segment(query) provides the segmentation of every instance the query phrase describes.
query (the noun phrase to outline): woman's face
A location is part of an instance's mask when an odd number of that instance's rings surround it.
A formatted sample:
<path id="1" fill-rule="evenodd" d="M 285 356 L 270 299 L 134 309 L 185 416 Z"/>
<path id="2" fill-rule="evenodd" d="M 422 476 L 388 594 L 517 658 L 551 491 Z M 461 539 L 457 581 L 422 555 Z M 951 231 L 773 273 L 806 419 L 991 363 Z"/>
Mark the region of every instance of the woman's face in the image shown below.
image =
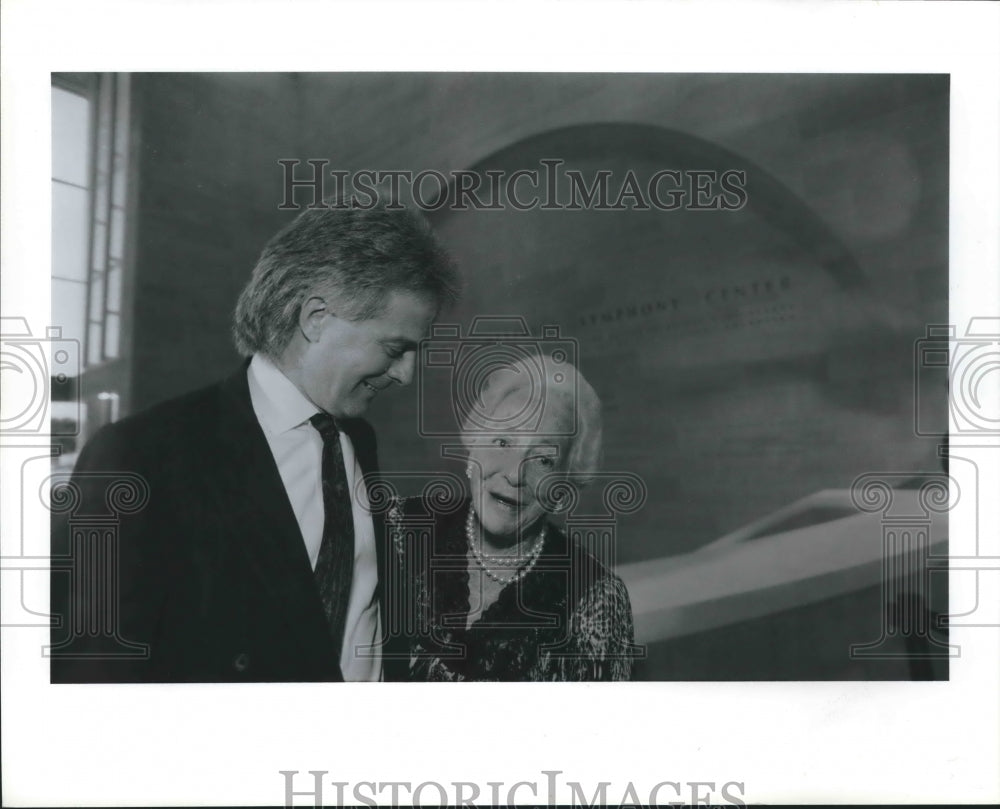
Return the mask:
<path id="1" fill-rule="evenodd" d="M 529 433 L 494 434 L 478 438 L 469 453 L 472 504 L 483 527 L 492 535 L 512 542 L 521 541 L 524 533 L 545 514 L 545 505 L 539 497 L 539 485 L 546 476 L 566 470 L 566 456 L 569 450 L 569 440 L 549 436 L 555 431 L 545 418 L 538 431 L 547 436 L 543 439 Z M 499 404 L 492 416 L 499 420 L 523 411 L 523 403 L 507 399 Z"/>

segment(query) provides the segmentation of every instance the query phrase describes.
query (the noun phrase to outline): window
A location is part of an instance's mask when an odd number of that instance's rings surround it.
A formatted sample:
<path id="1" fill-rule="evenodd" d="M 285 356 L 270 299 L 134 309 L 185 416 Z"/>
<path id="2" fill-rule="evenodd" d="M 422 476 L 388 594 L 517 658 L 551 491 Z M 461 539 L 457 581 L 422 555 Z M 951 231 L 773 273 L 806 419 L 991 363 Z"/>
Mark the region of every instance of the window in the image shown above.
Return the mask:
<path id="1" fill-rule="evenodd" d="M 52 277 L 53 325 L 63 327 L 63 336 L 81 341 L 82 363 L 85 368 L 119 358 L 121 350 L 121 324 L 129 130 L 129 76 L 114 74 L 54 74 L 52 86 Z"/>

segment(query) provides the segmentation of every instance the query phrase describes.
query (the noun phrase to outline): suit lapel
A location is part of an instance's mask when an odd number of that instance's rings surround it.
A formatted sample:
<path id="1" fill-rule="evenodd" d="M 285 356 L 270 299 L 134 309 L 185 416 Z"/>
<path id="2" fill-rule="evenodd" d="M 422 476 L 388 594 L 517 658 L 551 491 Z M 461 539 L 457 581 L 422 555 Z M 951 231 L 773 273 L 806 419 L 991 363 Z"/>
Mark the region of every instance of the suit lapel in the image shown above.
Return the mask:
<path id="1" fill-rule="evenodd" d="M 235 543 L 243 550 L 279 609 L 283 610 L 293 633 L 297 635 L 312 656 L 319 656 L 339 675 L 339 651 L 323 641 L 329 633 L 300 530 L 269 446 L 252 408 L 246 371 L 247 363 L 234 375 L 222 383 L 219 430 L 224 469 L 212 477 L 220 497 L 222 512 L 230 522 Z"/>

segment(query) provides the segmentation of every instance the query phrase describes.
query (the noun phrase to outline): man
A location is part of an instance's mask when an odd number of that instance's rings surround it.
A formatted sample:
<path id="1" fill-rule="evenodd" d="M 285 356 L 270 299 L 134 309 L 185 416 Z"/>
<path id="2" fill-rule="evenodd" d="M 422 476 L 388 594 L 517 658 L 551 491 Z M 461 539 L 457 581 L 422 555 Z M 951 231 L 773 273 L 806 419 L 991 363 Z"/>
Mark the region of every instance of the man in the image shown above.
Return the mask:
<path id="1" fill-rule="evenodd" d="M 381 518 L 369 512 L 364 476 L 377 472 L 374 432 L 361 418 L 373 399 L 395 384 L 408 385 L 414 375 L 417 345 L 441 307 L 454 301 L 457 286 L 454 269 L 424 220 L 412 211 L 379 206 L 367 211 L 337 207 L 306 211 L 267 244 L 236 307 L 233 330 L 237 348 L 247 359 L 235 375 L 213 386 L 166 403 L 101 429 L 81 453 L 68 489 L 53 486 L 54 518 L 53 527 L 53 612 L 63 624 L 53 630 L 52 682 L 176 682 L 380 680 L 390 672 L 393 646 L 385 631 L 386 593 L 378 574 L 387 560 Z"/>

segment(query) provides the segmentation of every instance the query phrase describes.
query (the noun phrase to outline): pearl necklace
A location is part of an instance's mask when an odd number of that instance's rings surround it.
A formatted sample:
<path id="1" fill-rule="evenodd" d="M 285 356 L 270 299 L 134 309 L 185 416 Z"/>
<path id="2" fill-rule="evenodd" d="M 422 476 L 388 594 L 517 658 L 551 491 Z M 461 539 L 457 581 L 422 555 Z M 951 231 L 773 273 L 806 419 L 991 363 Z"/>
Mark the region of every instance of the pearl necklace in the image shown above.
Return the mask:
<path id="1" fill-rule="evenodd" d="M 466 521 L 466 534 L 469 545 L 475 559 L 486 575 L 499 584 L 506 585 L 519 581 L 527 575 L 537 562 L 544 544 L 546 529 L 546 525 L 543 525 L 535 542 L 530 551 L 526 555 L 513 557 L 486 555 L 479 548 L 479 540 L 474 529 L 475 523 L 471 506 Z M 492 564 L 503 567 L 515 567 L 520 568 L 509 576 L 505 577 L 494 573 L 487 563 L 487 559 Z"/>

